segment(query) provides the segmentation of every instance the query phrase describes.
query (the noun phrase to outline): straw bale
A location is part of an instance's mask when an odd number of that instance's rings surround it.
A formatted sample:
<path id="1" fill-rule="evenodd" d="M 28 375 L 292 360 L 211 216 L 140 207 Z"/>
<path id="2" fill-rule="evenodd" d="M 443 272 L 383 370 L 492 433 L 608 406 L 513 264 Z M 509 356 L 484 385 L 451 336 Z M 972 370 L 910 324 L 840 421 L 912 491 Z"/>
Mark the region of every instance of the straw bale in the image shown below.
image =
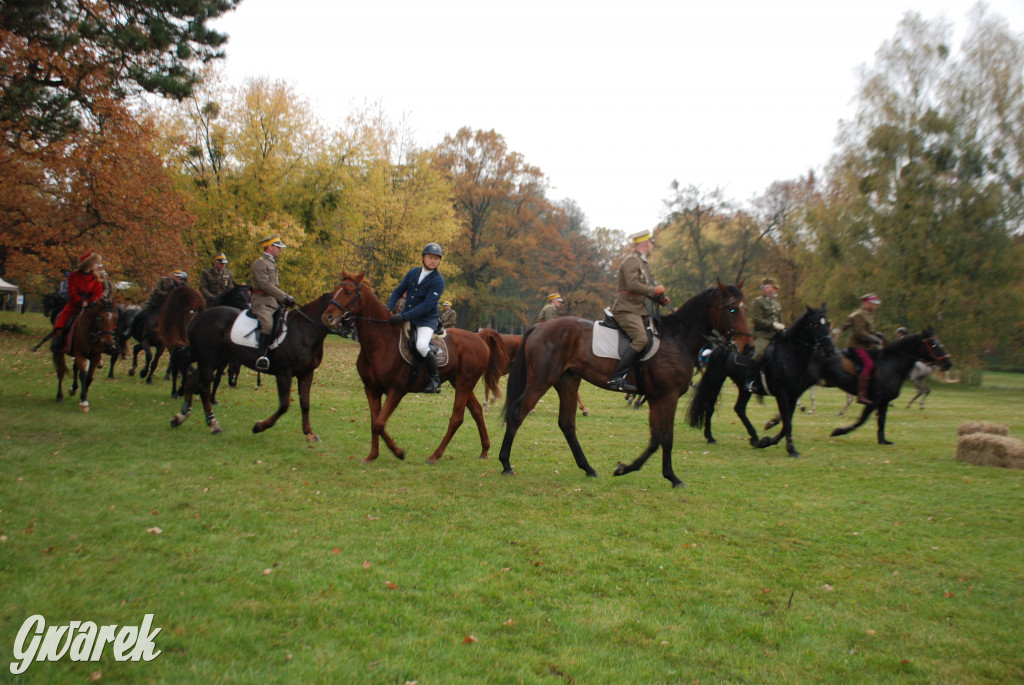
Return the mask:
<path id="1" fill-rule="evenodd" d="M 987 433 L 972 433 L 960 437 L 958 441 L 956 459 L 963 461 L 980 465 L 1010 468 L 1024 469 L 1024 442 L 1018 439 L 1006 436 Z"/>
<path id="2" fill-rule="evenodd" d="M 987 421 L 972 421 L 961 424 L 958 428 L 958 436 L 961 436 L 976 433 L 984 433 L 1004 436 L 1008 436 L 1008 427 L 1004 424 L 1000 424 Z"/>

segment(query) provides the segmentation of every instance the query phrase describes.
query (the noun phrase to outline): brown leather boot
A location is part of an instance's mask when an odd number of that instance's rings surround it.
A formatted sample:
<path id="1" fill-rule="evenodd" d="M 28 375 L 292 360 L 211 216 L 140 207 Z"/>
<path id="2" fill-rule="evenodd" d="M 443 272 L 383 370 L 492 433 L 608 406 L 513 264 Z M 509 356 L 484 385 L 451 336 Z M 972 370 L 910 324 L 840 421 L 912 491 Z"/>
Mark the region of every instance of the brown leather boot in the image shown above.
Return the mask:
<path id="1" fill-rule="evenodd" d="M 868 396 L 868 388 L 870 377 L 867 373 L 858 375 L 857 402 L 864 405 L 873 405 L 873 401 Z"/>

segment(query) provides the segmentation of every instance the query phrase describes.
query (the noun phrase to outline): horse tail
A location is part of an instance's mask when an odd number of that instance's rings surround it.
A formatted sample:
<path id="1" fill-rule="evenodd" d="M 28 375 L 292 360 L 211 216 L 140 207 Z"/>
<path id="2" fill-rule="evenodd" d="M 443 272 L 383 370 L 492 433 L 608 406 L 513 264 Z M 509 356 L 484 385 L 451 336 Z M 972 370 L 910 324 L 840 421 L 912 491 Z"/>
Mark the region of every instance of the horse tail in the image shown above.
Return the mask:
<path id="1" fill-rule="evenodd" d="M 526 348 L 528 337 L 537 329 L 531 328 L 523 334 L 519 351 L 516 355 L 509 372 L 509 378 L 506 389 L 506 400 L 504 410 L 504 418 L 506 425 L 518 420 L 523 398 L 525 394 L 527 377 Z"/>
<path id="2" fill-rule="evenodd" d="M 156 329 L 158 335 L 168 347 L 179 348 L 188 346 L 188 339 L 187 328 L 194 315 L 205 308 L 205 300 L 199 292 L 193 288 L 183 285 L 173 289 L 168 295 L 160 314 Z"/>
<path id="3" fill-rule="evenodd" d="M 484 376 L 485 386 L 490 392 L 493 397 L 498 398 L 503 397 L 498 383 L 510 363 L 508 351 L 499 333 L 493 329 L 486 328 L 479 330 L 479 335 L 486 341 L 490 354 L 488 365 Z"/>
<path id="4" fill-rule="evenodd" d="M 734 353 L 729 349 L 723 346 L 717 346 L 711 354 L 695 393 L 690 402 L 687 414 L 687 419 L 690 426 L 696 428 L 703 428 L 711 417 L 718 400 L 722 387 L 729 376 L 728 371 L 729 355 Z"/>

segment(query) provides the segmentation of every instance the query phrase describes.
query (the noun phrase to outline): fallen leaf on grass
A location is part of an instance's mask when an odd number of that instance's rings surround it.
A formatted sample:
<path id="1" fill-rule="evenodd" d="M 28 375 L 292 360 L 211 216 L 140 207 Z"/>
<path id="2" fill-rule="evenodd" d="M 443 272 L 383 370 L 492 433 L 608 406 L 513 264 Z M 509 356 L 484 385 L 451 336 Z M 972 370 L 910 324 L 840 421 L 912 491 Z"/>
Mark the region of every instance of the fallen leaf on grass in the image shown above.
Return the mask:
<path id="1" fill-rule="evenodd" d="M 463 643 L 464 644 L 468 644 L 477 643 L 479 639 L 472 635 L 469 635 L 464 638 Z"/>
<path id="2" fill-rule="evenodd" d="M 155 526 L 150 528 L 149 528 L 145 531 L 148 533 L 156 535 L 160 535 L 163 532 L 161 528 Z"/>
<path id="3" fill-rule="evenodd" d="M 361 566 L 365 569 L 369 569 L 372 567 L 372 563 L 368 561 L 364 561 Z"/>
<path id="4" fill-rule="evenodd" d="M 341 549 L 338 547 L 333 547 L 332 550 L 332 554 L 341 554 Z"/>
<path id="5" fill-rule="evenodd" d="M 387 588 L 392 590 L 397 589 L 397 585 L 390 581 L 385 581 L 385 585 Z"/>

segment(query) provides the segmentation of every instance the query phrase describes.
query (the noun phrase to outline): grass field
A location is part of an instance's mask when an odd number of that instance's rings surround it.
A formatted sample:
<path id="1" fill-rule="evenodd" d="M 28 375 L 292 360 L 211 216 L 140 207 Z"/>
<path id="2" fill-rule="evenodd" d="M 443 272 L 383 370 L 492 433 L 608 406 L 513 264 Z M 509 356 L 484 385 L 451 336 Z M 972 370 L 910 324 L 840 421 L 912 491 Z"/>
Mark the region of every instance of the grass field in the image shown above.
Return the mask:
<path id="1" fill-rule="evenodd" d="M 1024 438 L 1024 385 L 1020 377 L 987 374 L 981 389 L 935 384 L 926 410 L 904 409 L 910 385 L 889 412 L 889 448 L 876 445 L 873 421 L 844 438 L 829 439 L 830 430 L 853 419 L 833 416 L 844 400 L 839 390 L 818 390 L 816 413 L 797 415 L 795 438 L 803 459 L 789 459 L 782 448 L 750 449 L 727 394 L 716 416 L 717 445 L 708 445 L 683 420 L 686 396 L 676 424 L 675 469 L 688 487 L 674 490 L 661 476 L 658 454 L 638 473 L 612 478 L 615 463 L 635 458 L 647 441 L 646 411 L 627 409 L 620 396 L 585 385 L 582 393 L 592 415 L 577 419 L 581 443 L 601 477 L 589 480 L 576 467 L 556 425 L 556 395 L 547 395 L 519 433 L 511 459 L 518 475 L 502 478 L 496 454 L 504 431 L 497 410 L 488 415 L 492 458 L 480 461 L 477 433 L 469 417 L 438 466 L 423 463 L 444 433 L 453 393 L 407 396 L 389 427 L 409 457 L 361 463 L 370 446 L 366 401 L 354 369 L 357 345 L 331 337 L 313 391 L 312 425 L 324 441 L 310 445 L 302 437 L 297 406 L 267 433 L 252 435 L 251 425 L 272 412 L 277 399 L 272 383 L 254 391 L 255 375 L 244 370 L 238 390 L 222 390 L 217 416 L 226 433 L 211 436 L 199 410 L 179 429 L 169 427 L 178 405 L 163 380 L 146 387 L 119 365 L 116 382 L 98 380 L 90 394 L 92 412 L 81 414 L 73 397 L 58 405 L 50 355 L 27 351 L 46 330 L 42 316 L 2 314 L 0 323 L 0 682 L 313 683 L 1007 683 L 1024 681 L 1024 473 L 969 465 L 954 460 L 957 425 L 976 418 L 1006 423 L 1015 437 Z M 149 662 L 116 662 L 109 648 L 98 662 L 35 662 L 19 677 L 9 671 L 16 634 L 34 613 L 54 626 L 75 621 L 137 626 L 151 613 L 160 656 Z M 774 407 L 751 404 L 754 425 L 764 424 Z"/>

